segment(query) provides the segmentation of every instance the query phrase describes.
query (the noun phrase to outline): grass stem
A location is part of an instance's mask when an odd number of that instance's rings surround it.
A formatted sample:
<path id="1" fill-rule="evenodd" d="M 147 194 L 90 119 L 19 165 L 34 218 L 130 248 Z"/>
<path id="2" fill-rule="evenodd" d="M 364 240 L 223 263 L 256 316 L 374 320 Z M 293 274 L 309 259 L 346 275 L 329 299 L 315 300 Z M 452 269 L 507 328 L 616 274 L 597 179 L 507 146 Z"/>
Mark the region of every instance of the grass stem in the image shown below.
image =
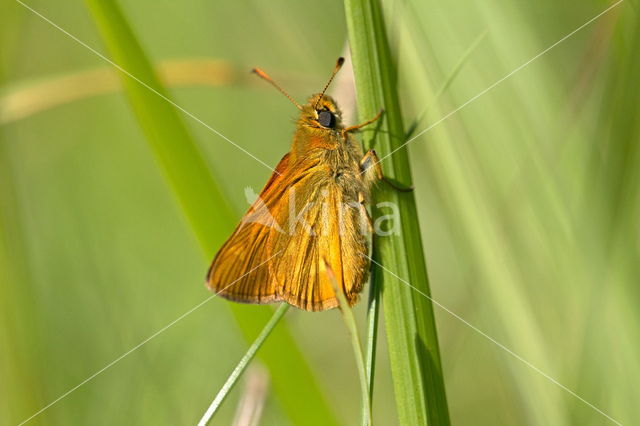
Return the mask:
<path id="1" fill-rule="evenodd" d="M 241 359 L 221 388 L 201 419 L 198 423 L 198 426 L 204 426 L 208 424 L 223 402 L 237 382 L 249 364 L 274 328 L 290 307 L 287 303 L 282 303 L 266 325 Z"/>

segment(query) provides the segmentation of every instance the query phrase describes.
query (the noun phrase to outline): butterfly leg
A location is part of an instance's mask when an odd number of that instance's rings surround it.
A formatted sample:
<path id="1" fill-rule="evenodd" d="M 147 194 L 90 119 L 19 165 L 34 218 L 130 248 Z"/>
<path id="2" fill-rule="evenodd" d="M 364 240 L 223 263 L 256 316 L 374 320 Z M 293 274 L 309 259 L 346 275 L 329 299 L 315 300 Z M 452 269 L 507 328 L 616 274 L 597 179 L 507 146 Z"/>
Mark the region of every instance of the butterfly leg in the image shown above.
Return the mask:
<path id="1" fill-rule="evenodd" d="M 378 157 L 374 149 L 370 149 L 363 157 L 360 161 L 359 166 L 360 166 L 360 170 L 366 184 L 370 186 L 378 180 L 383 179 L 382 169 L 380 165 Z"/>
<path id="2" fill-rule="evenodd" d="M 392 179 L 385 176 L 382 180 L 394 189 L 400 192 L 409 192 L 413 191 L 414 187 L 412 186 L 406 186 Z"/>
<path id="3" fill-rule="evenodd" d="M 373 227 L 372 220 L 365 206 L 365 202 L 366 202 L 364 194 L 358 192 L 358 201 L 360 213 L 361 220 L 363 221 L 362 231 L 367 231 L 370 235 L 373 231 Z"/>
<path id="4" fill-rule="evenodd" d="M 382 115 L 384 111 L 384 110 L 381 109 L 375 117 L 363 123 L 356 125 L 350 126 L 344 129 L 343 132 L 345 134 L 349 132 L 355 131 L 372 123 L 378 120 Z"/>
<path id="5" fill-rule="evenodd" d="M 364 156 L 360 162 L 361 173 L 363 174 L 365 182 L 370 185 L 376 181 L 381 180 L 383 181 L 393 188 L 401 192 L 409 192 L 413 190 L 413 187 L 407 187 L 383 175 L 381 166 L 375 150 L 371 149 Z"/>
<path id="6" fill-rule="evenodd" d="M 382 180 L 395 189 L 401 192 L 408 192 L 413 190 L 413 187 L 406 187 L 384 176 L 383 175 L 381 166 L 375 150 L 371 149 L 363 156 L 360 162 L 360 169 L 366 184 L 370 187 L 378 180 Z M 348 127 L 343 130 L 343 134 L 357 130 L 367 125 L 377 121 L 381 117 L 385 110 L 380 110 L 378 114 L 372 119 L 360 124 Z"/>

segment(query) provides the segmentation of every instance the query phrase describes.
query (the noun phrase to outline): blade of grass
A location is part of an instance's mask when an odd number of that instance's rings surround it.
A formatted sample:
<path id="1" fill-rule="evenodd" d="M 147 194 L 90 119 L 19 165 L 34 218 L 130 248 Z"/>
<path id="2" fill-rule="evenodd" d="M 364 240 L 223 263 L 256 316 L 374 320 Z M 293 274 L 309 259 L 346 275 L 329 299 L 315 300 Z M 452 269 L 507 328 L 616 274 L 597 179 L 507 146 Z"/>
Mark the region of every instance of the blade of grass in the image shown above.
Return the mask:
<path id="1" fill-rule="evenodd" d="M 399 419 L 401 424 L 426 424 L 449 425 L 449 418 L 433 310 L 430 301 L 416 294 L 391 274 L 379 269 L 373 276 L 381 282 L 389 351 Z M 386 132 L 380 131 L 376 138 L 376 148 L 383 157 L 403 142 L 404 129 L 396 87 L 396 76 L 389 48 L 380 5 L 377 0 L 344 0 L 356 85 L 360 119 L 364 120 L 375 115 L 381 108 L 385 109 L 384 125 Z M 399 193 L 382 184 L 373 196 L 374 206 L 381 202 L 390 202 L 399 207 L 400 233 L 376 238 L 375 260 L 389 268 L 426 294 L 430 293 L 414 197 L 413 193 Z M 402 149 L 382 163 L 384 174 L 408 187 L 412 185 L 407 149 Z M 373 141 L 364 139 L 365 148 L 372 148 Z M 374 218 L 381 215 L 380 209 L 373 208 Z"/>
<path id="2" fill-rule="evenodd" d="M 37 355 L 45 351 L 39 335 L 33 331 L 37 326 L 41 313 L 38 309 L 31 273 L 25 254 L 27 250 L 20 236 L 24 229 L 24 218 L 20 216 L 17 200 L 18 194 L 15 187 L 15 171 L 10 148 L 5 138 L 0 137 L 0 344 L 3 349 L 0 358 L 0 365 L 11 367 L 3 369 L 3 378 L 0 384 L 0 393 L 7 395 L 28 395 L 22 398 L 4 398 L 0 405 L 0 424 L 17 424 L 22 420 L 23 412 L 35 412 L 42 404 L 41 395 L 31 392 L 35 388 L 44 388 L 42 361 Z"/>
<path id="3" fill-rule="evenodd" d="M 471 55 L 485 38 L 488 32 L 485 28 L 471 44 L 463 54 L 444 81 L 433 97 L 429 105 L 423 109 L 421 113 L 417 117 L 411 124 L 405 134 L 405 139 L 409 139 L 413 134 L 418 126 L 424 119 L 427 113 L 437 102 L 457 77 L 465 64 L 471 56 Z"/>
<path id="4" fill-rule="evenodd" d="M 222 403 L 243 373 L 262 345 L 289 308 L 291 306 L 283 302 L 241 359 L 228 378 L 199 422 L 197 426 L 204 426 L 208 424 Z"/>
<path id="5" fill-rule="evenodd" d="M 357 328 L 357 326 L 353 312 L 343 292 L 338 283 L 332 270 L 327 264 L 325 260 L 321 258 L 321 266 L 322 270 L 328 277 L 338 300 L 343 320 L 350 335 L 354 352 L 359 375 L 361 387 L 361 398 L 362 404 L 361 409 L 363 426 L 373 425 L 371 401 L 369 395 L 369 382 L 368 382 L 364 355 Z"/>
<path id="6" fill-rule="evenodd" d="M 115 63 L 145 83 L 148 87 L 123 74 L 123 85 L 137 119 L 173 190 L 207 257 L 211 256 L 227 236 L 235 224 L 234 215 L 207 167 L 197 147 L 174 107 L 158 94 L 168 98 L 167 93 L 160 83 L 147 57 L 117 4 L 108 0 L 86 0 L 86 4 Z M 302 424 L 310 418 L 321 419 L 324 424 L 335 424 L 336 420 L 316 382 L 310 369 L 288 328 L 284 324 L 271 334 L 272 345 L 262 351 L 261 356 L 270 371 L 274 389 L 287 416 L 296 424 Z M 246 339 L 250 340 L 272 317 L 272 309 L 260 307 L 248 311 L 231 302 L 230 308 Z M 305 389 L 305 398 L 300 398 L 295 389 Z"/>
<path id="7" fill-rule="evenodd" d="M 481 32 L 462 55 L 447 77 L 442 85 L 438 90 L 434 96 L 434 98 L 431 103 L 433 106 L 440 97 L 449 87 L 456 78 L 462 69 L 465 64 L 479 45 L 484 39 L 488 32 L 487 28 Z"/>
<path id="8" fill-rule="evenodd" d="M 58 107 L 105 94 L 120 92 L 123 88 L 118 73 L 109 65 L 98 68 L 49 77 L 23 81 L 0 88 L 0 125 L 5 125 L 34 116 Z M 208 86 L 213 87 L 243 84 L 245 80 L 238 78 L 239 71 L 226 61 L 211 59 L 188 58 L 181 60 L 169 60 L 157 63 L 155 68 L 166 87 L 199 87 Z"/>
<path id="9" fill-rule="evenodd" d="M 378 322 L 380 307 L 380 293 L 379 284 L 380 280 L 374 276 L 377 270 L 373 270 L 370 282 L 370 290 L 367 311 L 367 328 L 366 341 L 365 358 L 367 378 L 369 382 L 368 389 L 370 402 L 373 400 L 373 395 L 375 376 L 375 370 L 376 354 L 378 330 Z"/>
<path id="10" fill-rule="evenodd" d="M 226 230 L 234 226 L 233 213 L 219 186 L 212 177 L 195 143 L 174 107 L 167 100 L 169 96 L 157 77 L 156 73 L 116 3 L 112 1 L 85 0 L 87 5 L 110 53 L 112 60 L 135 78 L 122 74 L 122 83 L 135 115 L 185 214 L 194 230 L 201 246 L 208 251 L 212 251 L 214 243 L 224 238 Z"/>

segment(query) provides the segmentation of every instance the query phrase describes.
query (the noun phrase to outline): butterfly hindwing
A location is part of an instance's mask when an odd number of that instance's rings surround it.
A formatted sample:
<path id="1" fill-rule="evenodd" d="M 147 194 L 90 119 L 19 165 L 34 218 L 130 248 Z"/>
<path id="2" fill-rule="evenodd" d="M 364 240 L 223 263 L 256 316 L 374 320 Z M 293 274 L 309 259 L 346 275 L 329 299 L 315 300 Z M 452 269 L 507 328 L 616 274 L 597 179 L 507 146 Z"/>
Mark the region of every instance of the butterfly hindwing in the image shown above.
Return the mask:
<path id="1" fill-rule="evenodd" d="M 270 264 L 271 272 L 278 284 L 279 297 L 286 302 L 305 310 L 324 310 L 339 306 L 333 287 L 326 273 L 321 270 L 321 259 L 325 260 L 335 276 L 337 282 L 351 305 L 355 303 L 367 277 L 369 264 L 366 256 L 368 249 L 365 232 L 368 225 L 367 213 L 356 198 L 349 199 L 347 194 L 323 166 L 313 166 L 291 173 L 295 178 L 280 201 L 277 220 L 282 232 L 271 232 L 267 246 L 271 253 L 279 253 Z"/>

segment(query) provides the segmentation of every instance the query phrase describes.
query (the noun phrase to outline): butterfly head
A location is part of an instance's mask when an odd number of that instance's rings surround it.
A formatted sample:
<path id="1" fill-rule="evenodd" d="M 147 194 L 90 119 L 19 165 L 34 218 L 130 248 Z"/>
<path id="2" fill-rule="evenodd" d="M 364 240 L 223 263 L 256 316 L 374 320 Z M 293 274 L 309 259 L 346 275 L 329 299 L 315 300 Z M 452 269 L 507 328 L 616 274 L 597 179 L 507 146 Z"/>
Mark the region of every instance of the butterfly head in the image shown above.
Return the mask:
<path id="1" fill-rule="evenodd" d="M 283 89 L 272 80 L 265 72 L 258 68 L 253 69 L 254 73 L 271 84 L 291 101 L 301 112 L 298 122 L 300 126 L 317 130 L 326 130 L 330 131 L 343 129 L 342 122 L 342 114 L 335 101 L 325 93 L 336 75 L 344 63 L 344 58 L 340 57 L 337 61 L 333 71 L 329 79 L 321 92 L 313 95 L 309 98 L 306 104 L 301 105 Z"/>
<path id="2" fill-rule="evenodd" d="M 311 96 L 302 108 L 299 122 L 308 127 L 331 130 L 342 129 L 342 114 L 334 99 L 329 96 L 320 93 Z"/>

